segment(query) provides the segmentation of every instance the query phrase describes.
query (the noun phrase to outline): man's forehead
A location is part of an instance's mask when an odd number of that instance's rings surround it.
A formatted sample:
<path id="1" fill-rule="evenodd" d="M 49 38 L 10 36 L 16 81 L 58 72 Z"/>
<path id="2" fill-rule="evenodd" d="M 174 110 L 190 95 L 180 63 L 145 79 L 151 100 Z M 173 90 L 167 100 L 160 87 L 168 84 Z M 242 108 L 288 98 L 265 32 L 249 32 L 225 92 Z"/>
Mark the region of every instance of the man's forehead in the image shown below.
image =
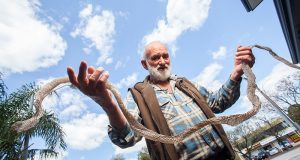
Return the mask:
<path id="1" fill-rule="evenodd" d="M 148 55 L 152 53 L 162 53 L 160 52 L 164 53 L 168 53 L 168 50 L 166 46 L 164 46 L 166 45 L 158 41 L 154 41 L 156 42 L 151 42 L 151 43 L 147 45 L 145 49 L 148 51 L 146 52 L 147 54 Z"/>

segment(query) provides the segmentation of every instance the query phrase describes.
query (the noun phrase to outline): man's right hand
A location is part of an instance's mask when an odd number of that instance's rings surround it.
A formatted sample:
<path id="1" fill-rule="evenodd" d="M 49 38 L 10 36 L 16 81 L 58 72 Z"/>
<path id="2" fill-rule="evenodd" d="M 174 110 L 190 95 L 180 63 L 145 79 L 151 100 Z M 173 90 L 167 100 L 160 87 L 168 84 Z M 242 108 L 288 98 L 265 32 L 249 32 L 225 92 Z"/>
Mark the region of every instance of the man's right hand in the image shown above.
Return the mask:
<path id="1" fill-rule="evenodd" d="M 67 68 L 67 72 L 69 77 L 70 82 L 86 95 L 90 97 L 101 106 L 107 114 L 111 125 L 112 126 L 117 129 L 123 129 L 126 125 L 127 121 L 125 117 L 121 111 L 113 100 L 112 98 L 112 94 L 107 90 L 106 85 L 109 76 L 108 72 L 104 71 L 104 69 L 100 67 L 100 68 L 95 69 L 94 67 L 87 67 L 87 63 L 83 61 L 81 61 L 79 69 L 78 76 L 75 75 L 74 70 L 70 67 Z"/>
<path id="2" fill-rule="evenodd" d="M 67 68 L 67 72 L 69 77 L 70 82 L 75 86 L 83 93 L 91 98 L 105 109 L 109 109 L 107 108 L 112 105 L 114 102 L 111 95 L 112 95 L 107 89 L 105 85 L 107 80 L 109 76 L 108 72 L 106 71 L 101 67 L 100 67 L 96 69 L 93 67 L 87 67 L 87 63 L 83 61 L 81 61 L 79 69 L 78 76 L 76 76 L 74 70 L 70 67 Z"/>

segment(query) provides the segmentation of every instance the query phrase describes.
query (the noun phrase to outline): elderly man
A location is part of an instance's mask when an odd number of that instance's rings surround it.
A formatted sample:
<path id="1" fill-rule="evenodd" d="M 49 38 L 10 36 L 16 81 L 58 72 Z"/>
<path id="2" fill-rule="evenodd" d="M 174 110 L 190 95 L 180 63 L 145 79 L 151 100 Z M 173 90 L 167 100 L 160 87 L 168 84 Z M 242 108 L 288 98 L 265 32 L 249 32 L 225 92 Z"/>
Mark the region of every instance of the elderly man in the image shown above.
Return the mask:
<path id="1" fill-rule="evenodd" d="M 148 128 L 165 135 L 176 135 L 208 118 L 214 117 L 214 113 L 218 113 L 222 112 L 233 104 L 239 98 L 241 77 L 243 73 L 241 66 L 242 61 L 252 67 L 255 60 L 250 47 L 246 47 L 238 46 L 234 61 L 234 67 L 229 79 L 216 93 L 209 92 L 206 88 L 197 84 L 193 84 L 184 78 L 171 74 L 171 64 L 167 47 L 162 43 L 158 41 L 154 41 L 147 45 L 141 63 L 144 68 L 150 72 L 143 82 L 137 83 L 129 92 L 126 99 L 126 105 L 133 115 L 144 125 Z M 130 127 L 126 119 L 111 96 L 110 92 L 105 87 L 105 83 L 110 75 L 102 68 L 87 67 L 86 62 L 81 62 L 78 75 L 77 77 L 71 67 L 67 69 L 70 81 L 86 95 L 90 97 L 102 107 L 109 117 L 110 124 L 108 134 L 113 143 L 123 148 L 132 146 L 141 139 Z M 172 145 L 146 140 L 149 152 L 152 159 L 170 160 L 187 159 L 234 159 L 235 155 L 223 129 L 221 125 L 208 125 L 188 137 L 184 139 L 183 143 Z"/>

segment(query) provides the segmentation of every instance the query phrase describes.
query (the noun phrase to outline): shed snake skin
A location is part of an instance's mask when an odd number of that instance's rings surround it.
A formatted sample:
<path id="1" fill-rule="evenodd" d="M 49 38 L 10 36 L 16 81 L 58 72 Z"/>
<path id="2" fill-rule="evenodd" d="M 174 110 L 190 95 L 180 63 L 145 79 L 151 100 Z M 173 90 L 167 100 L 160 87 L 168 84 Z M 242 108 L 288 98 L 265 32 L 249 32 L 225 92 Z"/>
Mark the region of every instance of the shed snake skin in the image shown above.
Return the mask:
<path id="1" fill-rule="evenodd" d="M 186 130 L 180 134 L 172 136 L 168 136 L 157 133 L 144 127 L 143 125 L 136 121 L 132 114 L 127 110 L 121 98 L 119 91 L 107 80 L 106 86 L 114 95 L 119 106 L 131 127 L 137 134 L 151 140 L 169 144 L 181 143 L 184 138 L 187 137 L 201 128 L 207 125 L 214 124 L 227 124 L 233 126 L 237 125 L 248 119 L 257 113 L 261 107 L 261 103 L 257 95 L 255 95 L 256 85 L 255 79 L 256 78 L 250 67 L 244 63 L 242 63 L 242 68 L 247 79 L 247 96 L 253 106 L 251 110 L 245 113 L 226 116 L 215 117 L 205 120 L 194 126 Z M 34 105 L 36 110 L 35 114 L 30 118 L 23 121 L 19 121 L 14 123 L 11 128 L 18 133 L 23 132 L 32 128 L 38 123 L 40 118 L 43 116 L 42 103 L 43 99 L 50 93 L 59 85 L 70 82 L 68 77 L 63 77 L 61 78 L 57 78 L 46 84 L 39 90 L 37 92 L 35 95 Z M 252 48 L 254 47 L 268 51 L 274 58 L 291 67 L 296 69 L 300 69 L 300 67 L 294 64 L 293 64 L 279 56 L 268 47 L 257 45 L 253 45 Z"/>

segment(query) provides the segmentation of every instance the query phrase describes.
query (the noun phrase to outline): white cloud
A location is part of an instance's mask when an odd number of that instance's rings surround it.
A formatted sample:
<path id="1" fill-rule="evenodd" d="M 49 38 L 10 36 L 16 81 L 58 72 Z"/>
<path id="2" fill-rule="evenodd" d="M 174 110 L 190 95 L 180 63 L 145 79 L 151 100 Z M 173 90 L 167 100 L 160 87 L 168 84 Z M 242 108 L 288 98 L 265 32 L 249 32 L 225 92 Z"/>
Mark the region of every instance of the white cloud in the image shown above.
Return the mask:
<path id="1" fill-rule="evenodd" d="M 77 117 L 81 115 L 82 111 L 85 111 L 87 107 L 82 103 L 83 104 L 71 104 L 68 108 L 64 109 L 61 113 L 60 111 L 60 116 L 65 117 L 63 116 Z"/>
<path id="2" fill-rule="evenodd" d="M 118 62 L 115 64 L 115 70 L 119 69 L 123 64 L 122 61 L 118 60 L 120 61 L 116 61 Z"/>
<path id="3" fill-rule="evenodd" d="M 0 1 L 0 49 L 0 71 L 6 73 L 21 73 L 25 71 L 33 71 L 40 68 L 44 68 L 55 65 L 61 60 L 65 53 L 67 46 L 67 44 L 59 34 L 59 29 L 62 27 L 58 24 L 50 24 L 37 16 L 39 8 L 39 1 L 17 0 L 4 1 Z"/>
<path id="4" fill-rule="evenodd" d="M 225 57 L 227 53 L 226 48 L 225 46 L 220 46 L 218 51 L 216 51 L 212 53 L 213 59 L 217 60 L 215 59 L 221 59 Z"/>
<path id="5" fill-rule="evenodd" d="M 72 148 L 80 150 L 88 150 L 93 149 L 99 147 L 102 143 L 107 133 L 108 118 L 105 114 L 101 114 L 89 113 L 79 118 L 73 120 L 69 122 L 65 123 L 62 124 L 63 130 L 65 131 L 66 135 L 66 141 L 68 145 Z"/>
<path id="6" fill-rule="evenodd" d="M 136 84 L 137 78 L 137 73 L 132 73 L 131 75 L 127 76 L 127 77 L 120 80 L 121 81 L 117 83 L 116 86 L 117 87 L 120 89 L 124 87 L 129 87 L 133 85 L 135 82 Z"/>
<path id="7" fill-rule="evenodd" d="M 113 145 L 114 149 L 115 149 L 115 153 L 114 153 L 115 155 L 120 154 L 126 154 L 140 151 L 143 147 L 146 147 L 146 143 L 144 139 L 144 138 L 139 142 L 137 143 L 132 147 L 127 148 L 123 149 L 115 145 Z"/>
<path id="8" fill-rule="evenodd" d="M 61 93 L 60 96 L 61 101 L 59 102 L 64 106 L 68 106 L 63 108 L 65 108 L 64 110 L 60 112 L 60 116 L 65 117 L 77 117 L 81 115 L 87 108 L 87 107 L 83 101 L 82 98 L 81 94 L 80 94 L 69 89 L 70 90 Z"/>
<path id="9" fill-rule="evenodd" d="M 234 114 L 240 113 L 244 113 L 248 111 L 253 108 L 252 103 L 251 103 L 246 95 L 245 95 L 240 98 L 242 98 L 241 101 L 241 105 L 238 106 L 239 108 L 238 112 Z"/>
<path id="10" fill-rule="evenodd" d="M 51 112 L 58 113 L 59 109 L 58 107 L 59 103 L 59 95 L 61 90 L 55 90 L 55 92 L 52 92 L 43 99 L 42 104 L 43 109 L 45 109 L 47 111 Z M 54 77 L 50 77 L 47 79 L 38 79 L 36 80 L 36 84 L 41 88 L 45 86 L 48 83 L 55 79 Z M 58 86 L 55 88 L 60 88 L 62 85 Z M 57 93 L 56 95 L 55 93 Z"/>
<path id="11" fill-rule="evenodd" d="M 252 104 L 248 98 L 247 95 L 243 95 L 239 98 L 241 99 L 240 105 L 236 105 L 235 107 L 238 107 L 237 112 L 236 112 L 233 114 L 244 113 L 252 109 L 253 109 L 253 105 Z M 263 104 L 267 102 L 265 99 L 260 93 L 256 92 L 256 94 L 259 98 L 259 100 L 260 100 L 262 104 L 261 107 L 263 107 Z M 258 112 L 258 115 L 260 115 L 260 112 Z M 265 114 L 264 112 L 263 114 Z"/>
<path id="12" fill-rule="evenodd" d="M 268 108 L 266 104 L 270 105 L 272 106 L 269 101 L 268 101 L 258 92 L 256 92 L 257 97 L 258 96 L 261 103 L 261 107 L 259 111 L 255 116 L 256 117 L 265 117 L 267 116 L 269 120 L 272 117 L 278 117 L 278 113 L 274 110 L 273 111 Z M 239 106 L 235 106 L 238 107 L 237 112 L 233 113 L 236 114 L 241 113 L 245 113 L 253 109 L 253 105 L 252 104 L 249 100 L 246 95 L 245 95 L 241 97 L 241 102 Z"/>
<path id="13" fill-rule="evenodd" d="M 144 45 L 154 40 L 159 40 L 170 45 L 171 47 L 176 49 L 175 43 L 177 38 L 185 31 L 190 30 L 195 30 L 199 28 L 205 21 L 208 16 L 209 9 L 211 0 L 168 0 L 166 11 L 166 19 L 160 19 L 157 23 L 157 27 L 149 34 L 143 37 L 142 43 Z"/>
<path id="14" fill-rule="evenodd" d="M 57 107 L 59 103 L 59 100 L 57 95 L 53 94 L 50 94 L 52 95 L 47 95 L 49 96 L 45 97 L 42 103 L 42 105 L 43 109 L 44 109 L 49 112 L 50 112 L 58 113 L 58 107 Z"/>
<path id="15" fill-rule="evenodd" d="M 81 36 L 84 40 L 88 40 L 90 44 L 89 43 L 88 48 L 90 48 L 95 47 L 100 53 L 100 55 L 97 61 L 97 65 L 104 63 L 104 64 L 108 64 L 112 63 L 113 59 L 110 56 L 112 49 L 113 41 L 114 43 L 113 37 L 115 33 L 115 19 L 114 15 L 111 11 L 107 10 L 100 10 L 100 7 L 95 7 L 94 11 L 93 8 L 92 4 L 88 4 L 79 14 L 80 19 L 80 23 L 79 24 L 73 32 L 71 32 L 71 36 L 74 37 Z"/>
<path id="16" fill-rule="evenodd" d="M 93 8 L 91 7 L 94 7 L 90 4 L 89 3 L 86 7 L 85 9 L 84 7 L 84 9 L 80 11 L 79 16 L 81 18 L 85 18 L 92 15 Z"/>
<path id="17" fill-rule="evenodd" d="M 66 134 L 66 141 L 68 145 L 72 148 L 80 150 L 87 150 L 96 148 L 100 146 L 107 133 L 108 118 L 105 114 L 101 114 L 89 113 L 87 106 L 83 101 L 86 100 L 86 96 L 84 96 L 78 91 L 71 89 L 67 86 L 56 91 L 58 95 L 52 94 L 52 96 L 47 96 L 43 102 L 43 106 L 48 110 L 58 114 L 59 118 L 63 121 L 61 125 Z M 37 83 L 38 85 L 49 83 L 54 78 L 50 78 L 46 80 L 38 80 Z"/>
<path id="18" fill-rule="evenodd" d="M 216 78 L 219 74 L 220 72 L 223 68 L 224 67 L 219 64 L 215 63 L 211 63 L 213 64 L 210 64 L 206 67 L 204 69 L 197 77 L 192 80 L 196 82 L 200 85 L 203 86 L 211 90 L 215 90 L 219 88 L 222 84 L 220 81 L 216 80 Z"/>
<path id="19" fill-rule="evenodd" d="M 130 57 L 128 56 L 124 59 L 121 60 L 123 61 L 119 60 L 117 61 L 114 67 L 115 70 L 119 70 L 117 69 L 122 68 L 126 67 L 126 63 L 128 63 L 130 59 Z"/>
<path id="20" fill-rule="evenodd" d="M 55 95 L 53 92 L 44 99 L 42 103 L 42 107 L 48 111 L 53 112 L 59 115 L 61 118 L 66 119 L 74 118 L 79 116 L 83 114 L 87 111 L 87 107 L 85 103 L 84 102 L 84 98 L 80 92 L 73 89 L 70 89 L 69 83 L 65 84 L 62 84 L 55 88 Z M 54 79 L 55 78 L 51 77 L 47 79 L 39 79 L 37 80 L 37 84 L 42 87 Z"/>
<path id="21" fill-rule="evenodd" d="M 274 66 L 271 73 L 258 83 L 260 88 L 266 90 L 268 92 L 272 92 L 276 90 L 276 84 L 283 78 L 293 74 L 297 72 L 298 70 L 287 66 L 287 65 L 280 63 L 278 63 L 278 64 Z"/>
<path id="22" fill-rule="evenodd" d="M 85 47 L 84 49 L 83 47 L 83 52 L 88 55 L 91 53 L 91 48 Z"/>

